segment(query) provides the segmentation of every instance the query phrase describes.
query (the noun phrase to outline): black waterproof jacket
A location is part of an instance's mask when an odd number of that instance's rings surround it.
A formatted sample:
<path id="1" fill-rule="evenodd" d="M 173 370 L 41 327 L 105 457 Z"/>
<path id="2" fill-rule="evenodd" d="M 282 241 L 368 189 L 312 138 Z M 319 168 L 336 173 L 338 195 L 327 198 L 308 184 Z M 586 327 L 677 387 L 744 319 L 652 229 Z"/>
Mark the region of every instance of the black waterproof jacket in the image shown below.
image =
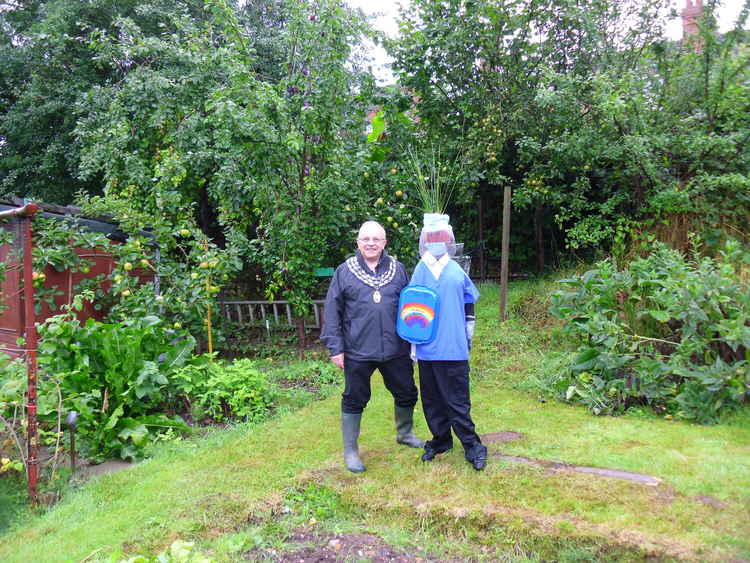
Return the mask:
<path id="1" fill-rule="evenodd" d="M 358 361 L 371 361 L 380 362 L 407 355 L 410 351 L 409 344 L 396 334 L 396 323 L 400 291 L 408 284 L 409 280 L 405 267 L 401 263 L 396 261 L 396 272 L 392 281 L 379 289 L 381 296 L 381 303 L 374 303 L 373 298 L 374 289 L 358 279 L 349 269 L 346 263 L 339 265 L 335 272 L 327 293 L 324 312 L 324 325 L 320 338 L 332 356 L 344 353 L 345 357 Z M 388 269 L 390 258 L 384 250 L 374 274 L 383 275 Z M 370 272 L 358 250 L 356 257 L 363 271 Z"/>

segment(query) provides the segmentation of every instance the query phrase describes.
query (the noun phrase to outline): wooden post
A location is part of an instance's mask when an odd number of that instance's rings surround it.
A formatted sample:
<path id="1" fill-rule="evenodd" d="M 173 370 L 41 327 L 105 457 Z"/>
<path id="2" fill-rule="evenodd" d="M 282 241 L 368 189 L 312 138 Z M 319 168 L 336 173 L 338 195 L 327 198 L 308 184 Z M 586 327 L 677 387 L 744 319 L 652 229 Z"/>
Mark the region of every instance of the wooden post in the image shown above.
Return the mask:
<path id="1" fill-rule="evenodd" d="M 305 324 L 304 317 L 301 316 L 296 318 L 296 323 L 298 339 L 298 353 L 300 359 L 304 359 L 304 352 L 306 345 Z"/>
<path id="2" fill-rule="evenodd" d="M 484 232 L 484 210 L 482 192 L 480 183 L 478 207 L 478 232 L 479 246 L 478 250 L 479 266 L 479 277 L 483 282 L 485 278 L 485 255 Z"/>
<path id="3" fill-rule="evenodd" d="M 207 334 L 207 340 L 209 357 L 212 358 L 213 350 L 212 325 L 212 308 L 210 298 L 211 300 L 211 276 L 209 275 L 206 279 L 206 293 L 208 297 L 207 308 L 205 322 Z M 208 239 L 204 238 L 202 246 L 206 253 L 208 250 Z"/>
<path id="4" fill-rule="evenodd" d="M 508 279 L 508 263 L 509 245 L 510 223 L 511 195 L 511 188 L 507 182 L 504 189 L 503 206 L 502 231 L 501 262 L 500 285 L 500 322 L 507 320 L 507 301 Z"/>

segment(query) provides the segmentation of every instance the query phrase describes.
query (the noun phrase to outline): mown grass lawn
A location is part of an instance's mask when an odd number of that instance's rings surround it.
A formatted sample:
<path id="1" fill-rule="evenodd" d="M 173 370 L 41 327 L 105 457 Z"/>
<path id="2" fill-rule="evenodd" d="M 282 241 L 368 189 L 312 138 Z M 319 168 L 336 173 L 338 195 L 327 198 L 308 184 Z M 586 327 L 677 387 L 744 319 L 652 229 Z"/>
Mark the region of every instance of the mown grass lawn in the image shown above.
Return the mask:
<path id="1" fill-rule="evenodd" d="M 273 558 L 288 548 L 287 537 L 294 529 L 371 533 L 415 556 L 459 560 L 547 559 L 570 560 L 637 560 L 649 556 L 703 560 L 750 558 L 750 416 L 747 409 L 725 424 L 707 427 L 650 417 L 593 417 L 583 408 L 542 400 L 523 386 L 526 375 L 540 365 L 559 338 L 544 313 L 544 297 L 551 283 L 514 283 L 511 298 L 512 319 L 502 324 L 497 321 L 497 287 L 483 285 L 473 365 L 473 412 L 480 434 L 511 430 L 523 434 L 522 440 L 488 446 L 491 452 L 651 474 L 663 481 L 655 487 L 579 473 L 560 472 L 502 461 L 492 456 L 485 472 L 473 472 L 458 448 L 427 465 L 418 460 L 418 451 L 395 444 L 391 400 L 377 376 L 372 401 L 365 414 L 360 447 L 368 471 L 358 476 L 345 471 L 340 458 L 339 399 L 337 395 L 255 426 L 241 425 L 196 439 L 165 445 L 155 457 L 122 472 L 97 478 L 74 492 L 46 513 L 31 517 L 0 538 L 0 561 L 102 561 L 117 553 L 155 555 L 177 539 L 195 541 L 198 550 L 218 561 Z M 427 428 L 419 412 L 416 431 L 425 437 Z"/>

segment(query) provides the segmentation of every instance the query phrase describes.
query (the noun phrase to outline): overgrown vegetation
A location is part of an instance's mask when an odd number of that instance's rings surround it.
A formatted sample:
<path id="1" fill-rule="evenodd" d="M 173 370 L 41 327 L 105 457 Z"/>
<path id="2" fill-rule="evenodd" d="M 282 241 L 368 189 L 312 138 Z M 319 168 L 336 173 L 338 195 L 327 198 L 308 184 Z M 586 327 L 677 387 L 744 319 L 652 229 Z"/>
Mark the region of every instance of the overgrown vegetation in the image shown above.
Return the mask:
<path id="1" fill-rule="evenodd" d="M 750 288 L 748 280 L 748 256 L 736 242 L 729 242 L 718 260 L 696 254 L 689 258 L 658 243 L 647 256 L 621 267 L 608 260 L 600 262 L 585 274 L 560 281 L 566 287 L 552 296 L 552 313 L 565 322 L 565 331 L 580 344 L 575 353 L 550 368 L 540 382 L 541 388 L 565 400 L 584 403 L 594 414 L 617 414 L 633 407 L 647 406 L 664 415 L 704 423 L 715 423 L 724 415 L 747 403 L 750 398 Z"/>
<path id="2" fill-rule="evenodd" d="M 540 268 L 572 251 L 589 256 L 640 240 L 646 232 L 685 250 L 688 232 L 698 232 L 717 248 L 726 236 L 747 240 L 748 192 L 748 117 L 744 103 L 748 93 L 747 40 L 747 9 L 741 11 L 733 29 L 719 34 L 716 17 L 720 2 L 704 1 L 697 34 L 673 41 L 663 37 L 670 3 L 629 0 L 610 2 L 567 0 L 499 4 L 490 0 L 469 1 L 415 0 L 401 10 L 401 35 L 389 44 L 401 86 L 409 89 L 420 130 L 439 136 L 446 147 L 466 142 L 471 170 L 476 174 L 471 198 L 483 216 L 484 226 L 474 219 L 475 205 L 457 205 L 450 212 L 465 220 L 456 222 L 461 240 L 476 241 L 477 250 L 500 257 L 499 223 L 501 194 L 506 184 L 513 188 L 511 261 Z"/>
<path id="3" fill-rule="evenodd" d="M 491 462 L 482 476 L 467 467 L 460 452 L 453 451 L 430 464 L 422 464 L 416 451 L 395 444 L 392 398 L 374 376 L 373 398 L 365 413 L 360 447 L 369 471 L 356 477 L 342 468 L 339 423 L 340 397 L 297 403 L 276 410 L 278 415 L 259 422 L 209 428 L 201 437 L 164 440 L 152 446 L 152 459 L 119 473 L 101 477 L 67 493 L 59 504 L 40 515 L 26 517 L 0 541 L 0 559 L 14 561 L 62 558 L 124 561 L 139 554 L 148 560 L 169 552 L 175 540 L 194 544 L 190 551 L 218 562 L 280 557 L 307 546 L 327 547 L 332 539 L 372 534 L 412 558 L 459 560 L 549 559 L 638 560 L 649 557 L 719 560 L 749 556 L 745 499 L 750 465 L 747 406 L 720 424 L 710 427 L 652 416 L 593 417 L 585 410 L 524 392 L 524 382 L 550 360 L 550 351 L 561 345 L 559 321 L 546 315 L 547 301 L 556 284 L 552 279 L 511 283 L 508 322 L 498 322 L 497 285 L 482 283 L 477 312 L 479 321 L 472 361 L 472 412 L 480 434 L 511 430 L 522 434 L 522 439 L 501 444 L 488 441 Z M 663 481 L 655 487 L 567 472 L 552 472 L 504 460 L 502 454 L 651 474 Z M 336 381 L 323 396 L 341 390 L 340 372 L 328 362 L 280 363 L 275 359 L 254 364 L 283 390 L 285 380 Z M 428 432 L 422 416 L 416 416 L 416 433 L 422 437 Z M 306 533 L 302 547 L 294 538 Z"/>
<path id="4" fill-rule="evenodd" d="M 166 414 L 168 378 L 179 368 L 190 361 L 195 342 L 192 338 L 169 329 L 156 317 L 137 317 L 130 321 L 114 324 L 99 323 L 90 319 L 84 325 L 63 315 L 50 318 L 40 327 L 39 366 L 45 377 L 47 400 L 55 395 L 49 387 L 59 386 L 60 405 L 48 404 L 40 414 L 57 416 L 59 412 L 75 411 L 79 413 L 78 432 L 83 439 L 83 452 L 92 459 L 102 461 L 113 456 L 123 459 L 138 459 L 149 438 L 170 428 L 186 432 L 187 427 L 181 419 Z"/>
<path id="5" fill-rule="evenodd" d="M 72 409 L 79 413 L 79 445 L 89 459 L 157 457 L 134 470 L 140 476 L 103 479 L 69 496 L 43 519 L 30 546 L 14 535 L 0 549 L 0 559 L 39 560 L 52 552 L 82 559 L 191 560 L 275 555 L 296 527 L 320 520 L 358 530 L 362 522 L 421 538 L 446 558 L 528 558 L 746 557 L 747 406 L 750 390 L 750 295 L 747 259 L 750 156 L 747 8 L 730 31 L 717 33 L 715 0 L 707 0 L 694 35 L 677 42 L 663 38 L 669 2 L 577 0 L 414 0 L 400 12 L 400 37 L 387 41 L 399 84 L 378 88 L 361 46 L 375 35 L 362 13 L 337 0 L 153 0 L 13 2 L 0 11 L 0 194 L 81 205 L 86 217 L 104 217 L 123 230 L 122 245 L 81 228 L 75 219 L 34 219 L 33 285 L 40 324 L 40 440 L 53 454 L 44 471 L 48 488 L 59 487 L 61 458 L 69 446 L 62 421 Z M 368 218 L 386 226 L 390 252 L 410 266 L 416 259 L 420 198 L 427 207 L 450 212 L 458 237 L 483 265 L 499 255 L 500 193 L 512 187 L 511 270 L 609 256 L 550 296 L 551 280 L 517 282 L 509 300 L 510 319 L 501 324 L 493 308 L 498 288 L 484 284 L 472 364 L 476 420 L 488 429 L 519 428 L 525 441 L 502 446 L 506 453 L 659 474 L 666 485 L 653 494 L 622 485 L 608 488 L 571 476 L 559 479 L 495 462 L 483 476 L 466 477 L 455 454 L 427 467 L 393 443 L 391 405 L 376 396 L 369 412 L 381 416 L 362 435 L 369 472 L 358 480 L 338 474 L 338 401 L 326 398 L 340 386 L 341 373 L 314 350 L 308 362 L 288 361 L 286 346 L 305 335 L 303 318 L 320 284 L 314 269 L 334 266 L 353 252 L 355 227 Z M 298 330 L 251 340 L 256 328 L 213 321 L 213 344 L 233 362 L 202 353 L 221 289 L 242 270 L 255 294 L 291 302 Z M 0 356 L 0 471 L 4 485 L 20 477 L 25 465 L 25 366 Z M 200 442 L 187 436 L 200 427 L 231 427 Z M 595 418 L 545 396 L 585 405 L 593 413 L 631 416 Z M 103 274 L 83 248 L 114 258 Z M 71 514 L 98 514 L 81 532 Z M 13 506 L 17 498 L 0 490 L 0 505 Z M 12 242 L 3 227 L 0 243 Z"/>
<path id="6" fill-rule="evenodd" d="M 174 330 L 155 317 L 144 317 L 125 322 L 110 324 L 89 320 L 83 324 L 68 315 L 57 315 L 44 322 L 40 329 L 38 418 L 41 441 L 52 452 L 44 473 L 48 486 L 54 489 L 61 458 L 69 452 L 69 437 L 63 425 L 69 412 L 77 411 L 77 447 L 85 458 L 95 462 L 113 458 L 137 460 L 149 455 L 154 442 L 177 439 L 205 425 L 264 421 L 275 411 L 300 408 L 311 401 L 329 395 L 341 376 L 331 363 L 314 360 L 298 362 L 286 368 L 287 361 L 259 360 L 241 359 L 231 362 L 217 360 L 214 355 L 193 355 L 195 342 L 187 333 Z M 26 412 L 24 408 L 27 378 L 25 364 L 0 354 L 0 447 L 0 473 L 10 472 L 23 473 L 26 462 Z"/>

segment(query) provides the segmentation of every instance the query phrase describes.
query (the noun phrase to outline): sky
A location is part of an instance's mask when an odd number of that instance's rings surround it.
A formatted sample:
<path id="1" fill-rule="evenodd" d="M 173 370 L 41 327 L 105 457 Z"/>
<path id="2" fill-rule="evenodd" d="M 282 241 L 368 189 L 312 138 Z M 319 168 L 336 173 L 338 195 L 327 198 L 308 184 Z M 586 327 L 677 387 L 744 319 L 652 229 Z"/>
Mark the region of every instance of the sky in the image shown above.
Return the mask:
<path id="1" fill-rule="evenodd" d="M 375 28 L 392 37 L 398 34 L 397 20 L 399 4 L 408 5 L 409 0 L 348 0 L 347 3 L 354 7 L 359 7 L 368 15 L 378 15 L 372 22 Z M 374 60 L 373 73 L 383 85 L 396 82 L 387 64 L 391 61 L 382 46 L 369 45 L 370 53 Z M 731 28 L 743 5 L 743 0 L 724 0 L 718 14 L 720 31 L 726 31 Z M 682 23 L 679 17 L 667 24 L 666 32 L 667 36 L 674 39 L 679 39 L 682 34 Z M 672 0 L 672 6 L 680 13 L 685 5 L 685 0 Z"/>

